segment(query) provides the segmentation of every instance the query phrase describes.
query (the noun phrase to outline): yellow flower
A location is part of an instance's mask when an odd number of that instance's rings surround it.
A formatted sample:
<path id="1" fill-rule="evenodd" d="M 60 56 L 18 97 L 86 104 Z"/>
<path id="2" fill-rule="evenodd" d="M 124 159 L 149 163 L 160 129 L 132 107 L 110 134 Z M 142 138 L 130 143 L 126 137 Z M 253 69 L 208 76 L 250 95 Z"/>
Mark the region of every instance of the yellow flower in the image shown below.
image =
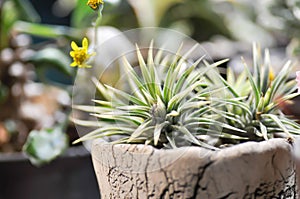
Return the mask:
<path id="1" fill-rule="evenodd" d="M 73 51 L 70 52 L 70 56 L 73 58 L 73 62 L 69 65 L 73 67 L 77 66 L 81 68 L 90 68 L 91 66 L 86 64 L 86 63 L 90 57 L 94 55 L 96 53 L 88 53 L 88 42 L 87 38 L 84 38 L 82 41 L 82 47 L 78 47 L 76 43 L 73 41 L 72 40 L 71 46 Z"/>
<path id="2" fill-rule="evenodd" d="M 104 4 L 103 0 L 88 0 L 87 5 L 91 7 L 91 8 L 95 10 L 99 8 L 98 7 L 103 4 Z"/>

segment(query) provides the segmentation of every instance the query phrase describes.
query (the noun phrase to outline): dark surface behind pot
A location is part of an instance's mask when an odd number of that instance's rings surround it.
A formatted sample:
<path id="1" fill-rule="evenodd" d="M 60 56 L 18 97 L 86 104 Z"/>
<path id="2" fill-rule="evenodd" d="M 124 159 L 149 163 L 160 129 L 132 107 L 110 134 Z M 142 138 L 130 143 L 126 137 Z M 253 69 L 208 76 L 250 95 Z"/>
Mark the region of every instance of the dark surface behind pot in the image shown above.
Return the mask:
<path id="1" fill-rule="evenodd" d="M 71 147 L 75 149 L 69 149 L 65 155 L 49 164 L 39 168 L 32 165 L 22 154 L 6 155 L 0 155 L 0 199 L 98 199 L 100 196 L 96 179 L 94 172 L 90 154 L 84 147 Z"/>

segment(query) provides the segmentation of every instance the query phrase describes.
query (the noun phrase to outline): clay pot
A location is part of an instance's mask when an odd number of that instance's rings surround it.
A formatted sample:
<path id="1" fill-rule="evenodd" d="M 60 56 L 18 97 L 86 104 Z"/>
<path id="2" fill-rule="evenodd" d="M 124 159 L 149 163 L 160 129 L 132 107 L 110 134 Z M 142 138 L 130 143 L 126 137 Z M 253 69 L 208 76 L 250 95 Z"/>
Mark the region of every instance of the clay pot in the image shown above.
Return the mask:
<path id="1" fill-rule="evenodd" d="M 295 169 L 295 165 L 292 154 L 292 145 L 284 139 L 277 138 L 262 142 L 249 142 L 217 151 L 211 151 L 198 147 L 186 147 L 175 149 L 156 149 L 151 146 L 122 144 L 118 145 L 114 145 L 98 140 L 94 140 L 92 148 L 92 158 L 102 198 L 186 198 L 212 199 L 220 198 L 297 198 L 297 191 Z"/>

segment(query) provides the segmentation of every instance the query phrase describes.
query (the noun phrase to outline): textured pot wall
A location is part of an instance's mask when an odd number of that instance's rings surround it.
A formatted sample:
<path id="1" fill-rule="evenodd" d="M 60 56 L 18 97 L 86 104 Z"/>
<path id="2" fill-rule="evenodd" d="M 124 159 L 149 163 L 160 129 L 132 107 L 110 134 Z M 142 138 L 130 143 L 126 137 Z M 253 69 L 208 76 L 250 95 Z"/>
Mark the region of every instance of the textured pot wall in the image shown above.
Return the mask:
<path id="1" fill-rule="evenodd" d="M 92 154 L 94 166 L 98 180 L 102 198 L 197 198 L 201 199 L 226 198 L 296 198 L 295 166 L 291 153 L 292 146 L 283 139 L 274 139 L 266 142 L 257 143 L 251 142 L 239 145 L 216 152 L 209 151 L 198 147 L 189 147 L 170 150 L 157 150 L 150 146 L 136 145 L 113 145 L 96 140 L 93 142 Z"/>

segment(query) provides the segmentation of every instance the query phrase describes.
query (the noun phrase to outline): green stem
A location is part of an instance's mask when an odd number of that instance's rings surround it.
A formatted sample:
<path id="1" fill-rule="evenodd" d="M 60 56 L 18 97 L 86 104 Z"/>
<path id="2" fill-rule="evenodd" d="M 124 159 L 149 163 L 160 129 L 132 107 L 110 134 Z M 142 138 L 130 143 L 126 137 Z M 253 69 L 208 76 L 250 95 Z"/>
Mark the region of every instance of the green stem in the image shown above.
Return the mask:
<path id="1" fill-rule="evenodd" d="M 94 29 L 95 27 L 94 42 L 95 42 L 94 49 L 96 50 L 98 42 L 98 27 L 100 26 L 102 18 L 102 11 L 104 6 L 105 5 L 101 4 L 98 9 L 98 16 L 95 22 Z"/>

